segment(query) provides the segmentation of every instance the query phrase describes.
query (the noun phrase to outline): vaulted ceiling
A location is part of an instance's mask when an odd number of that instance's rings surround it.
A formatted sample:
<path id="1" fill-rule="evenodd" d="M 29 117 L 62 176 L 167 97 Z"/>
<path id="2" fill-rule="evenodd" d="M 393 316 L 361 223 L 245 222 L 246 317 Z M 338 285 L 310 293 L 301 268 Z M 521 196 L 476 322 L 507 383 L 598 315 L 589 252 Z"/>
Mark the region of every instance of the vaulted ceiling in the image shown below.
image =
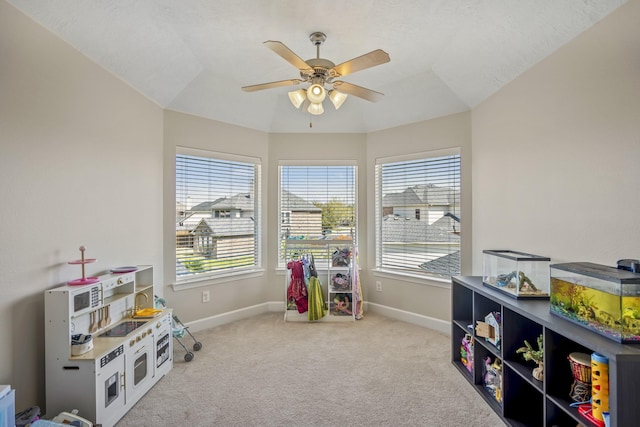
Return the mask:
<path id="1" fill-rule="evenodd" d="M 625 2 L 621 0 L 358 0 L 345 1 L 257 0 L 113 0 L 7 0 L 13 5 L 103 67 L 116 75 L 162 107 L 267 132 L 369 132 L 470 110 L 538 62 L 554 52 Z M 325 99 L 325 114 L 313 117 L 303 109 L 295 110 L 286 93 L 304 86 L 289 86 L 248 93 L 241 90 L 242 86 L 301 77 L 299 70 L 262 44 L 267 40 L 279 40 L 304 60 L 316 58 L 316 48 L 308 38 L 315 30 L 325 33 L 328 39 L 320 48 L 320 56 L 338 64 L 376 49 L 382 49 L 390 55 L 390 62 L 345 76 L 341 80 L 384 93 L 384 98 L 376 104 L 351 95 L 338 111 Z"/>

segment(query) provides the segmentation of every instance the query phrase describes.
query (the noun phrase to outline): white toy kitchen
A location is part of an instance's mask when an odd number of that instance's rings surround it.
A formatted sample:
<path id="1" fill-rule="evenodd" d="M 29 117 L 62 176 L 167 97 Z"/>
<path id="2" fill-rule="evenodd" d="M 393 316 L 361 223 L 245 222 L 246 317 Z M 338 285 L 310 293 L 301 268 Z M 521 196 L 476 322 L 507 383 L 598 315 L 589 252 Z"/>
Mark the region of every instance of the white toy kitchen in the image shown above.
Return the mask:
<path id="1" fill-rule="evenodd" d="M 46 414 L 55 414 L 77 408 L 81 416 L 103 427 L 112 427 L 149 390 L 173 368 L 172 313 L 170 309 L 155 309 L 154 303 L 153 266 L 138 266 L 97 277 L 94 283 L 79 285 L 64 285 L 45 291 L 45 332 Z"/>

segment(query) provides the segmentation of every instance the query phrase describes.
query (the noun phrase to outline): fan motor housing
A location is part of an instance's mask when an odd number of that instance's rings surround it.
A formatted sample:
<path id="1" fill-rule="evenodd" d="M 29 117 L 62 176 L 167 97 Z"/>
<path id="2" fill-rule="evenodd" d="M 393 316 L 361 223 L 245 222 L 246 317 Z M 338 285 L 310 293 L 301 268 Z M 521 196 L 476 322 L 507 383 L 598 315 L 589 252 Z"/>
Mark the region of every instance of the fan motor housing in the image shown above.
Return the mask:
<path id="1" fill-rule="evenodd" d="M 312 75 L 301 73 L 302 77 L 308 76 L 315 77 L 321 77 L 325 79 L 331 78 L 335 76 L 330 75 L 330 71 L 335 65 L 333 62 L 322 58 L 315 58 L 313 59 L 306 60 L 307 64 L 313 68 L 313 73 Z"/>

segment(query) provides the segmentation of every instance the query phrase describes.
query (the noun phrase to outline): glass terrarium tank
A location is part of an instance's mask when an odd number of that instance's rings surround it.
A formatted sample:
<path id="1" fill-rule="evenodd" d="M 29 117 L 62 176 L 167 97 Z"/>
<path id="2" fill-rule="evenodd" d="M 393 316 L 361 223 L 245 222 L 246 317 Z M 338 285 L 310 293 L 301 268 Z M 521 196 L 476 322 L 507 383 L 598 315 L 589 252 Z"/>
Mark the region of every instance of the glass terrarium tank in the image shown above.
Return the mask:
<path id="1" fill-rule="evenodd" d="M 484 250 L 483 255 L 483 283 L 487 286 L 494 288 L 514 298 L 549 298 L 549 266 L 550 258 L 511 250 Z"/>
<path id="2" fill-rule="evenodd" d="M 640 274 L 618 268 L 585 262 L 550 265 L 551 286 L 550 309 L 552 314 L 558 315 L 618 342 L 625 343 L 640 343 Z"/>

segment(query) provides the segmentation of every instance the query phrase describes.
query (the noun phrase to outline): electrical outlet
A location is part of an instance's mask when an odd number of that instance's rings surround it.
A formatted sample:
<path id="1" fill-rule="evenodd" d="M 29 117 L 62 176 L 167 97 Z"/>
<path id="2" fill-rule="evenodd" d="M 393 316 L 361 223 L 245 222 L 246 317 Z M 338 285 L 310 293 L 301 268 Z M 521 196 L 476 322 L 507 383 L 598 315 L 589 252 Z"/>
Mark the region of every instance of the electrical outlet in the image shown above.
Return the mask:
<path id="1" fill-rule="evenodd" d="M 202 292 L 202 303 L 206 303 L 210 301 L 210 292 L 207 290 Z"/>
<path id="2" fill-rule="evenodd" d="M 376 281 L 376 291 L 381 292 L 382 292 L 382 282 L 380 281 Z"/>

